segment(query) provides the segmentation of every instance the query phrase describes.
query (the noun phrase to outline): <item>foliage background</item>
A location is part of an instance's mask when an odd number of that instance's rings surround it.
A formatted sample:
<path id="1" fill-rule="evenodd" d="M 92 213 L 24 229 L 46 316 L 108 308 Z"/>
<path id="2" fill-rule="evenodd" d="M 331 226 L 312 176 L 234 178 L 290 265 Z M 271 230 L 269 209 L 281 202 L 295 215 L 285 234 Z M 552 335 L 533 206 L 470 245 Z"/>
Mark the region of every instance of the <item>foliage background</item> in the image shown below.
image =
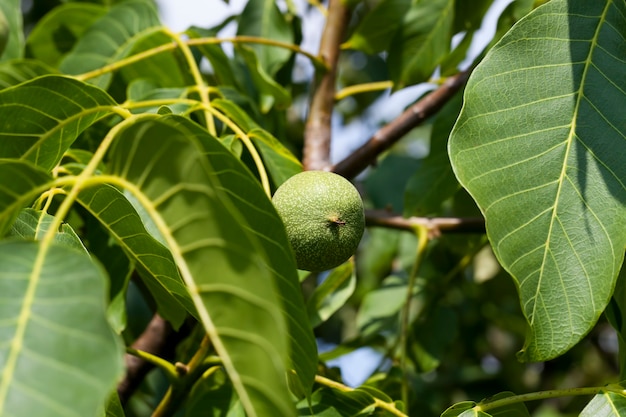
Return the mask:
<path id="1" fill-rule="evenodd" d="M 604 318 L 584 339 L 561 357 L 541 363 L 521 364 L 514 355 L 523 346 L 526 327 L 513 281 L 498 265 L 483 234 L 447 233 L 429 242 L 411 299 L 412 319 L 407 334 L 407 348 L 404 359 L 398 348 L 399 318 L 415 262 L 419 241 L 413 232 L 371 226 L 356 257 L 356 274 L 339 269 L 326 279 L 338 283 L 338 289 L 313 307 L 316 339 L 322 344 L 336 347 L 321 354 L 320 374 L 341 381 L 340 371 L 332 367 L 333 359 L 364 347 L 385 356 L 366 383 L 394 400 L 403 398 L 403 386 L 410 388 L 410 409 L 435 416 L 454 403 L 468 399 L 479 400 L 502 391 L 523 392 L 600 385 L 618 380 L 619 370 L 616 354 L 616 335 Z M 463 218 L 480 214 L 473 200 L 453 181 L 436 188 L 441 194 L 432 198 L 424 198 L 424 182 L 430 178 L 424 174 L 447 164 L 445 143 L 459 112 L 461 100 L 459 93 L 435 116 L 413 130 L 378 158 L 378 162 L 356 181 L 369 208 L 411 215 Z M 312 93 L 310 78 L 292 79 L 289 71 L 274 70 L 279 87 L 260 79 L 246 60 L 250 99 L 239 91 L 225 89 L 223 107 L 227 113 L 229 100 L 244 108 L 249 119 L 231 110 L 230 117 L 253 131 L 256 124 L 279 139 L 300 160 L 302 155 L 306 116 L 298 103 L 308 103 Z M 387 47 L 360 41 L 357 35 L 351 38 L 356 50 L 358 45 L 365 51 L 343 50 L 339 55 L 338 87 L 397 79 L 396 88 L 429 82 L 434 67 L 387 63 L 377 52 Z M 140 279 L 131 280 L 126 294 L 127 323 L 117 323 L 127 345 L 137 340 L 150 322 L 155 306 Z M 124 415 L 149 416 L 169 385 L 166 374 L 159 369 L 151 371 L 127 404 Z M 367 122 L 371 104 L 385 95 L 384 91 L 370 91 L 337 101 L 335 110 L 345 125 L 351 121 Z M 589 397 L 570 397 L 527 404 L 534 416 L 577 415 Z M 91 253 L 102 256 L 109 273 L 117 268 L 128 269 L 123 253 L 103 244 L 102 229 L 87 227 L 94 235 L 81 235 Z M 118 79 L 106 80 L 104 76 L 101 86 L 113 83 L 109 93 L 120 103 L 127 93 L 134 101 L 149 98 L 154 85 L 137 83 L 134 90 L 116 90 Z M 179 334 L 183 340 L 172 358 L 186 362 L 197 348 L 199 329 L 190 325 Z M 97 123 L 79 138 L 76 148 L 92 151 L 111 126 Z M 272 177 L 272 188 L 296 169 L 280 158 L 265 163 Z M 27 31 L 58 3 L 36 1 L 24 17 Z M 374 2 L 361 5 L 348 27 L 348 34 L 359 33 L 359 25 L 367 21 L 369 7 L 376 7 Z M 232 391 L 219 372 L 210 379 L 218 397 L 230 404 Z M 81 209 L 74 210 L 67 221 L 77 230 L 82 230 L 93 220 Z M 462 57 L 450 53 L 450 62 L 436 61 L 443 77 L 454 75 Z M 162 76 L 160 87 L 172 87 L 190 81 L 183 71 Z M 125 77 L 138 77 L 159 66 L 158 60 L 150 65 L 125 69 Z M 319 283 L 314 276 L 303 280 L 305 298 L 312 300 Z M 482 1 L 476 16 L 468 14 L 470 28 L 477 25 L 491 2 Z M 525 2 L 515 2 L 502 16 L 499 36 L 511 26 L 505 24 L 511 10 Z M 233 145 L 246 165 L 254 172 L 252 156 Z M 207 27 L 196 32 L 197 37 L 213 37 L 216 32 Z M 270 148 L 281 149 L 260 132 L 256 144 L 270 143 Z M 204 408 L 200 392 L 191 404 L 189 410 Z M 76 74 L 87 72 L 76 63 L 64 64 Z M 193 52 L 215 57 L 212 45 Z M 422 93 L 407 89 L 412 101 L 418 100 Z M 285 100 L 280 86 L 288 86 L 291 100 Z M 209 73 L 209 80 L 219 85 L 225 81 Z M 328 401 L 320 390 L 314 401 Z M 271 53 L 263 65 L 270 69 L 273 57 Z M 343 147 L 347 140 L 339 136 L 333 139 Z M 49 211 L 54 212 L 60 202 L 54 201 Z M 301 404 L 300 415 L 307 415 L 306 407 Z M 240 57 L 252 56 L 239 48 Z M 219 138 L 227 142 L 230 131 Z M 462 45 L 457 51 L 462 55 L 466 51 Z M 286 166 L 285 172 L 271 171 Z M 188 103 L 179 103 L 183 112 Z M 118 156 L 129 153 L 118 149 Z M 173 92 L 161 90 L 165 97 Z"/>

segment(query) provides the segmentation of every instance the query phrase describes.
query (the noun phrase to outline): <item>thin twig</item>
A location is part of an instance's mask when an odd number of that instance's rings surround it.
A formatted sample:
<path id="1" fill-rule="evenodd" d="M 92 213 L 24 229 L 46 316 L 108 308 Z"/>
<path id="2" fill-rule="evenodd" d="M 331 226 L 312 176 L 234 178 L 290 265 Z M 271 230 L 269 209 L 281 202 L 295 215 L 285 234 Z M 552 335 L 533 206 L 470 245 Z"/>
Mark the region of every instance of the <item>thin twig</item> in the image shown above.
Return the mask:
<path id="1" fill-rule="evenodd" d="M 375 227 L 377 226 L 409 231 L 413 232 L 417 226 L 426 227 L 429 238 L 437 237 L 444 233 L 485 233 L 485 226 L 484 219 L 480 217 L 457 218 L 453 217 L 410 217 L 406 218 L 386 211 L 366 210 L 366 220 L 367 226 Z"/>
<path id="2" fill-rule="evenodd" d="M 381 153 L 389 148 L 411 130 L 439 111 L 444 104 L 455 95 L 457 91 L 463 87 L 467 80 L 470 70 L 466 70 L 448 78 L 441 86 L 410 107 L 394 120 L 377 131 L 367 142 L 354 152 L 334 166 L 331 170 L 347 178 L 352 178 L 358 174 L 370 165 L 375 163 L 376 159 Z"/>
<path id="3" fill-rule="evenodd" d="M 342 0 L 330 0 L 328 17 L 321 37 L 319 55 L 325 63 L 328 69 L 324 72 L 314 93 L 312 100 L 304 134 L 304 141 L 303 162 L 306 170 L 324 170 L 330 167 L 331 117 L 335 99 L 335 90 L 336 68 L 343 36 L 349 17 L 349 10 Z"/>

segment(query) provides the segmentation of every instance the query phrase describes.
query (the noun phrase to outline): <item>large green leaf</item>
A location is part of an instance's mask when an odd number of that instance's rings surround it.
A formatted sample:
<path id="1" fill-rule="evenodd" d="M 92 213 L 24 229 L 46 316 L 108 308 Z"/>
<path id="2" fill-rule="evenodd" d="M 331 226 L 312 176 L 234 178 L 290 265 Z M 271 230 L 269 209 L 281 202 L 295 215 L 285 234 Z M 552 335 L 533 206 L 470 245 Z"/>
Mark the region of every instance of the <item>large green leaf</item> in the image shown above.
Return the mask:
<path id="1" fill-rule="evenodd" d="M 580 414 L 579 417 L 622 417 L 626 416 L 626 396 L 615 392 L 607 391 L 602 391 L 595 396 L 587 405 Z"/>
<path id="2" fill-rule="evenodd" d="M 9 180 L 0 181 L 0 236 L 4 236 L 14 222 L 22 208 L 28 204 L 39 194 L 45 190 L 47 184 L 51 181 L 51 177 L 45 172 L 27 162 L 4 159 L 0 159 L 0 178 Z"/>
<path id="3" fill-rule="evenodd" d="M 28 56 L 52 66 L 57 67 L 61 60 L 72 48 L 77 41 L 82 37 L 84 33 L 95 21 L 106 13 L 107 8 L 96 4 L 76 3 L 66 3 L 55 8 L 38 21 L 26 40 L 26 52 Z"/>
<path id="4" fill-rule="evenodd" d="M 173 41 L 168 35 L 164 33 L 154 4 L 147 0 L 131 0 L 112 7 L 108 13 L 96 21 L 83 35 L 72 50 L 60 63 L 60 69 L 69 74 L 81 74 L 110 64 L 132 54 Z M 170 52 L 147 58 L 136 64 L 124 68 L 122 72 L 127 80 L 135 78 L 139 75 L 149 78 L 165 87 L 182 85 L 184 77 L 181 72 L 176 59 L 176 53 Z M 111 72 L 89 80 L 94 84 L 107 89 L 112 78 Z"/>
<path id="5" fill-rule="evenodd" d="M 278 216 L 254 199 L 260 186 L 232 154 L 206 133 L 201 145 L 198 135 L 204 131 L 183 117 L 169 116 L 159 118 L 145 117 L 130 122 L 119 134 L 110 152 L 110 174 L 134 195 L 151 216 L 168 245 L 191 295 L 199 316 L 249 416 L 293 416 L 294 412 L 286 382 L 286 369 L 289 359 L 289 337 L 286 319 L 288 306 L 284 306 L 278 291 L 280 265 L 268 261 L 268 256 L 254 231 L 256 226 L 247 222 L 246 217 L 256 218 L 259 223 Z M 231 170 L 220 170 L 212 167 L 212 161 L 231 164 Z M 290 265 L 293 261 L 287 251 L 280 261 Z M 223 178 L 229 178 L 231 185 L 223 187 Z M 282 242 L 276 242 L 282 248 Z"/>
<path id="6" fill-rule="evenodd" d="M 389 51 L 388 64 L 390 77 L 394 83 L 394 89 L 398 89 L 425 81 L 430 77 L 437 66 L 449 51 L 452 34 L 452 28 L 454 21 L 454 0 L 419 0 L 413 2 L 405 16 L 400 27 L 393 38 Z"/>
<path id="7" fill-rule="evenodd" d="M 84 189 L 79 195 L 79 201 L 102 225 L 124 250 L 129 258 L 133 260 L 142 279 L 156 301 L 159 313 L 176 328 L 180 327 L 186 316 L 186 311 L 195 314 L 195 308 L 178 272 L 177 268 L 169 251 L 148 233 L 135 209 L 121 191 L 112 186 L 105 184 L 101 184 Z"/>
<path id="8" fill-rule="evenodd" d="M 299 382 L 303 391 L 309 394 L 317 368 L 317 349 L 312 330 L 307 319 L 304 300 L 296 270 L 296 264 L 290 249 L 284 226 L 271 202 L 247 168 L 216 140 L 208 135 L 204 130 L 182 118 L 174 118 L 180 123 L 176 127 L 185 132 L 186 136 L 195 137 L 201 140 L 208 158 L 213 168 L 212 174 L 219 189 L 231 197 L 231 201 L 245 221 L 241 224 L 246 230 L 257 238 L 268 259 L 268 263 L 275 277 L 275 282 L 287 322 L 289 338 L 290 369 L 295 370 Z"/>
<path id="9" fill-rule="evenodd" d="M 294 37 L 293 30 L 277 6 L 275 0 L 249 0 L 244 9 L 239 17 L 238 24 L 237 34 L 262 38 L 270 39 L 287 43 L 294 43 Z M 254 44 L 250 47 L 254 49 L 258 57 L 261 68 L 272 77 L 288 59 L 292 53 L 290 50 L 273 46 Z"/>
<path id="10" fill-rule="evenodd" d="M 24 53 L 24 44 L 23 23 L 20 0 L 2 0 L 0 4 L 0 61 L 14 59 L 23 57 Z"/>
<path id="11" fill-rule="evenodd" d="M 624 214 L 626 166 L 623 162 L 626 146 L 622 109 L 626 106 L 623 35 L 626 31 L 626 3 L 611 1 L 553 0 L 526 16 L 494 47 L 472 75 L 465 92 L 465 105 L 451 135 L 449 150 L 456 175 L 477 202 L 486 218 L 488 235 L 498 259 L 513 277 L 519 289 L 523 312 L 529 324 L 526 343 L 521 355 L 522 360 L 545 360 L 560 355 L 576 343 L 590 330 L 609 301 L 624 254 L 626 221 Z"/>
<path id="12" fill-rule="evenodd" d="M 115 103 L 107 93 L 95 87 L 68 77 L 53 75 L 48 75 L 0 91 L 0 158 L 17 158 L 30 161 L 47 170 L 51 170 L 60 160 L 65 152 L 82 131 L 101 118 L 110 114 Z"/>
<path id="13" fill-rule="evenodd" d="M 121 374 L 123 363 L 122 345 L 107 323 L 105 314 L 106 278 L 101 267 L 95 264 L 87 255 L 64 246 L 46 245 L 39 242 L 0 242 L 0 321 L 2 325 L 0 342 L 0 415 L 20 417 L 39 416 L 43 417 L 94 416 L 100 415 L 103 405 Z"/>

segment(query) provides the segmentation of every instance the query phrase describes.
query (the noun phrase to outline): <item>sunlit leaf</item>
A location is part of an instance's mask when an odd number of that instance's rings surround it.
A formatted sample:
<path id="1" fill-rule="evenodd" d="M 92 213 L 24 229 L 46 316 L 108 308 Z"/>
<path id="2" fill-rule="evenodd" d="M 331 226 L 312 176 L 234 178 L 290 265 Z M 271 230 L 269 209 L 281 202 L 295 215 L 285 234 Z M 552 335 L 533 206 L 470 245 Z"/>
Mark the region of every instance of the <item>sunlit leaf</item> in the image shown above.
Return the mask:
<path id="1" fill-rule="evenodd" d="M 294 43 L 294 35 L 291 27 L 277 6 L 275 0 L 249 0 L 238 19 L 238 25 L 237 34 L 275 40 L 287 43 Z M 250 46 L 255 50 L 260 66 L 269 76 L 273 76 L 284 63 L 288 60 L 292 53 L 289 49 L 265 45 L 255 44 Z"/>
<path id="2" fill-rule="evenodd" d="M 354 273 L 354 266 L 352 262 L 347 262 L 342 265 L 334 269 L 315 290 L 308 301 L 307 306 L 309 319 L 313 328 L 324 322 L 341 307 L 342 307 L 353 293 L 356 286 L 356 276 Z"/>
<path id="3" fill-rule="evenodd" d="M 454 0 L 421 0 L 413 2 L 404 19 L 400 28 L 393 38 L 389 52 L 388 63 L 389 71 L 395 90 L 411 85 L 426 81 L 449 51 L 452 33 L 452 28 L 454 20 Z"/>
<path id="4" fill-rule="evenodd" d="M 488 235 L 498 259 L 515 279 L 529 328 L 521 359 L 536 361 L 557 357 L 577 343 L 593 326 L 609 301 L 624 255 L 626 219 L 624 208 L 626 169 L 621 156 L 626 153 L 625 130 L 621 110 L 626 104 L 626 95 L 620 87 L 626 84 L 623 60 L 623 36 L 614 29 L 626 27 L 626 3 L 606 1 L 593 2 L 554 0 L 526 15 L 493 49 L 473 73 L 465 92 L 465 105 L 451 136 L 449 149 L 456 175 L 477 202 L 486 218 Z"/>
<path id="5" fill-rule="evenodd" d="M 235 70 L 231 60 L 225 52 L 220 44 L 204 44 L 196 47 L 205 58 L 207 58 L 211 65 L 212 73 L 219 85 L 237 86 L 238 84 L 237 80 L 233 72 Z M 209 30 L 193 27 L 185 32 L 192 38 L 201 38 L 216 37 L 217 35 L 216 30 Z"/>
<path id="6" fill-rule="evenodd" d="M 290 94 L 286 89 L 273 79 L 269 75 L 261 65 L 253 49 L 246 46 L 236 45 L 236 51 L 243 59 L 249 71 L 255 87 L 259 96 L 259 107 L 262 113 L 267 113 L 271 108 L 275 106 L 279 109 L 284 109 L 290 104 L 291 100 Z"/>
<path id="7" fill-rule="evenodd" d="M 14 237 L 18 237 L 24 240 L 40 240 L 45 234 L 54 220 L 54 217 L 42 211 L 26 208 L 20 212 L 7 236 Z M 69 224 L 64 223 L 55 235 L 54 239 L 56 244 L 62 245 L 87 254 L 87 251 L 81 240 Z"/>
<path id="8" fill-rule="evenodd" d="M 106 13 L 107 8 L 101 5 L 73 2 L 60 5 L 42 17 L 31 31 L 26 41 L 26 55 L 56 68 L 63 57 L 72 49 L 74 45 L 94 22 Z"/>
<path id="9" fill-rule="evenodd" d="M 97 88 L 68 77 L 53 75 L 48 75 L 0 91 L 0 118 L 3 122 L 0 126 L 0 158 L 18 158 L 32 162 L 47 170 L 51 170 L 60 160 L 64 152 L 75 140 L 80 132 L 110 113 L 115 103 L 109 95 Z"/>
<path id="10" fill-rule="evenodd" d="M 131 0 L 119 4 L 111 8 L 108 13 L 99 19 L 85 31 L 71 52 L 64 57 L 60 64 L 60 69 L 64 72 L 70 74 L 82 74 L 99 68 L 119 60 L 131 54 L 171 42 L 171 38 L 163 31 L 155 5 L 147 0 Z M 181 86 L 184 77 L 180 72 L 176 59 L 177 51 L 161 54 L 143 60 L 139 63 L 122 68 L 122 73 L 128 81 L 137 77 L 150 78 L 164 87 Z M 106 73 L 88 81 L 103 88 L 107 88 L 111 81 L 112 73 Z"/>
<path id="11" fill-rule="evenodd" d="M 276 188 L 292 176 L 302 171 L 303 169 L 301 162 L 277 139 L 265 130 L 256 128 L 248 132 L 248 134 L 259 151 L 264 161 L 264 163 Z"/>
<path id="12" fill-rule="evenodd" d="M 123 363 L 122 345 L 108 325 L 105 314 L 106 280 L 103 270 L 86 255 L 63 246 L 18 241 L 0 243 L 0 321 L 4 324 L 0 339 L 0 415 L 23 417 L 34 416 L 57 417 L 97 415 L 121 374 Z"/>
<path id="13" fill-rule="evenodd" d="M 210 158 L 205 157 L 198 138 L 188 132 L 205 132 L 186 119 L 174 116 L 156 118 L 146 117 L 134 121 L 121 131 L 110 152 L 110 174 L 119 178 L 118 182 L 134 195 L 151 215 L 168 245 L 191 295 L 201 321 L 220 357 L 248 416 L 294 415 L 286 383 L 286 368 L 289 361 L 289 340 L 285 307 L 277 290 L 281 276 L 274 275 L 278 264 L 268 262 L 267 255 L 241 210 L 244 206 L 256 219 L 277 218 L 277 214 L 247 200 L 251 198 L 250 186 L 261 188 L 233 155 L 207 134 L 204 139 L 216 144 L 220 159 L 228 159 L 240 169 L 224 172 L 224 176 L 231 177 L 238 187 L 227 187 L 231 194 L 227 194 L 211 165 Z M 231 200 L 244 197 L 245 204 L 236 204 Z M 279 249 L 286 246 L 276 242 Z"/>
<path id="14" fill-rule="evenodd" d="M 617 392 L 609 391 L 601 391 L 589 402 L 579 415 L 579 417 L 621 417 L 626 416 L 626 396 Z"/>

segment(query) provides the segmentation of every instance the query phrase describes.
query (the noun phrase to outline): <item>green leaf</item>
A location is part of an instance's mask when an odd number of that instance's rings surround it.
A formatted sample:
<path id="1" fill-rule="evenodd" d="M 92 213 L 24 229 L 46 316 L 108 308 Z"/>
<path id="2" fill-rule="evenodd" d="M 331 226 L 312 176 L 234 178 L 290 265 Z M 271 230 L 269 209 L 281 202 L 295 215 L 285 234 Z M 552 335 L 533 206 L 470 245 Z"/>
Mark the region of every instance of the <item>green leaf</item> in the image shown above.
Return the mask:
<path id="1" fill-rule="evenodd" d="M 393 38 L 389 52 L 388 62 L 389 74 L 396 90 L 428 80 L 437 66 L 447 54 L 450 48 L 454 18 L 454 0 L 419 0 L 414 2 L 408 11 L 399 29 Z"/>
<path id="2" fill-rule="evenodd" d="M 618 357 L 620 373 L 620 381 L 626 380 L 626 266 L 623 264 L 619 274 L 611 300 L 605 311 L 605 315 L 608 321 L 615 330 L 617 334 L 618 344 Z"/>
<path id="3" fill-rule="evenodd" d="M 476 0 L 471 2 L 461 1 L 455 2 L 454 23 L 454 33 L 465 31 L 473 31 L 480 28 L 486 13 L 493 3 L 493 0 Z"/>
<path id="4" fill-rule="evenodd" d="M 271 77 L 261 65 L 261 61 L 258 60 L 255 51 L 249 47 L 241 45 L 235 45 L 235 49 L 238 55 L 242 57 L 250 73 L 250 75 L 259 96 L 259 107 L 262 113 L 268 113 L 274 106 L 279 109 L 283 109 L 289 106 L 291 101 L 291 97 L 288 91 Z"/>
<path id="5" fill-rule="evenodd" d="M 275 0 L 249 0 L 238 19 L 238 24 L 237 35 L 258 37 L 288 43 L 294 43 L 294 35 L 293 30 L 286 18 L 280 11 L 277 6 Z M 257 44 L 252 44 L 251 47 L 255 52 L 258 57 L 260 68 L 270 76 L 274 76 L 280 68 L 290 57 L 292 53 L 289 49 L 272 46 Z"/>
<path id="6" fill-rule="evenodd" d="M 352 417 L 369 416 L 374 412 L 375 408 L 374 398 L 368 393 L 361 390 L 357 390 L 345 392 L 325 387 L 314 392 L 311 398 L 302 400 L 298 404 L 298 416 L 305 417 L 341 417 L 348 416 Z"/>
<path id="7" fill-rule="evenodd" d="M 439 367 L 446 354 L 457 339 L 458 335 L 459 320 L 455 311 L 449 308 L 442 306 L 437 306 L 426 320 L 415 323 L 410 334 L 412 350 L 411 355 L 420 373 L 429 372 Z"/>
<path id="8" fill-rule="evenodd" d="M 40 19 L 30 33 L 26 41 L 26 52 L 27 56 L 38 60 L 53 67 L 57 67 L 62 59 L 73 47 L 93 23 L 107 12 L 107 8 L 96 4 L 76 3 L 66 3 L 55 8 Z"/>
<path id="9" fill-rule="evenodd" d="M 172 99 L 170 100 L 181 99 L 187 99 L 187 88 L 162 88 L 157 84 L 149 80 L 138 78 L 129 84 L 126 103 L 136 106 L 132 109 L 133 113 L 146 113 L 144 112 L 158 113 L 161 106 L 157 105 L 151 105 L 144 107 L 137 107 L 141 101 Z M 168 107 L 173 113 L 180 114 L 187 112 L 192 105 L 185 103 L 180 103 L 172 102 Z"/>
<path id="10" fill-rule="evenodd" d="M 0 178 L 10 178 L 10 181 L 4 181 L 0 182 L 0 236 L 4 236 L 11 226 L 23 207 L 30 203 L 38 195 L 46 189 L 46 185 L 51 181 L 51 177 L 45 172 L 27 162 L 3 159 L 0 159 Z"/>
<path id="11" fill-rule="evenodd" d="M 626 416 L 626 396 L 623 395 L 616 392 L 608 391 L 601 391 L 587 404 L 578 417 L 621 417 Z"/>
<path id="12" fill-rule="evenodd" d="M 447 150 L 447 139 L 459 113 L 462 101 L 462 95 L 458 94 L 444 106 L 435 119 L 431 133 L 431 148 L 428 156 L 424 158 L 418 169 L 410 178 L 405 189 L 404 215 L 408 217 L 430 215 L 440 213 L 443 202 L 452 196 L 460 187 L 449 162 Z"/>
<path id="13" fill-rule="evenodd" d="M 123 249 L 127 255 L 134 263 L 140 276 L 157 303 L 159 313 L 172 324 L 174 328 L 178 328 L 183 322 L 186 317 L 186 312 L 196 315 L 195 308 L 180 276 L 171 254 L 164 246 L 148 233 L 135 209 L 122 192 L 112 186 L 105 184 L 99 184 L 82 190 L 77 201 L 86 208 L 102 225 Z"/>
<path id="14" fill-rule="evenodd" d="M 24 59 L 18 59 L 20 60 L 15 60 L 0 62 L 0 90 L 16 85 L 40 76 L 56 72 L 54 69 L 36 60 Z"/>
<path id="15" fill-rule="evenodd" d="M 259 126 L 244 110 L 231 100 L 215 99 L 210 102 L 213 107 L 229 117 L 233 121 L 246 132 L 247 132 L 255 128 L 259 128 Z"/>
<path id="16" fill-rule="evenodd" d="M 99 19 L 85 31 L 70 53 L 65 56 L 59 66 L 62 72 L 70 74 L 82 74 L 102 67 L 124 58 L 134 52 L 163 44 L 172 41 L 167 35 L 163 34 L 157 11 L 153 3 L 146 0 L 130 0 L 117 5 L 111 8 L 108 13 Z M 170 63 L 174 58 L 172 53 L 154 56 L 130 67 L 125 67 L 123 72 L 135 73 L 143 68 L 143 72 L 164 83 L 173 76 L 169 73 L 175 66 Z M 113 74 L 107 73 L 89 81 L 103 88 L 108 88 Z M 171 86 L 165 84 L 161 86 Z"/>
<path id="17" fill-rule="evenodd" d="M 220 185 L 220 189 L 230 196 L 232 202 L 245 221 L 242 225 L 247 231 L 256 237 L 267 255 L 268 263 L 276 277 L 275 281 L 290 335 L 290 369 L 295 371 L 303 391 L 309 395 L 317 369 L 317 348 L 312 329 L 308 322 L 303 295 L 300 286 L 295 263 L 284 226 L 271 201 L 262 189 L 258 181 L 245 166 L 218 142 L 195 124 L 188 123 L 185 119 L 174 118 L 181 123 L 176 126 L 184 130 L 186 135 L 199 138 L 213 168 L 212 174 Z"/>
<path id="18" fill-rule="evenodd" d="M 333 314 L 342 307 L 354 292 L 356 285 L 356 278 L 353 262 L 346 262 L 333 270 L 328 276 L 315 290 L 308 301 L 307 308 L 310 322 L 312 327 L 316 327 L 327 320 Z"/>
<path id="19" fill-rule="evenodd" d="M 267 255 L 254 232 L 254 225 L 249 224 L 241 211 L 242 207 L 260 223 L 265 219 L 276 219 L 278 214 L 251 200 L 260 186 L 228 150 L 187 119 L 175 116 L 145 117 L 130 122 L 121 130 L 110 151 L 110 174 L 119 177 L 119 182 L 138 199 L 154 220 L 166 241 L 191 295 L 199 316 L 249 417 L 274 415 L 287 416 L 294 414 L 286 383 L 286 367 L 289 360 L 289 337 L 286 320 L 286 311 L 277 289 L 280 280 L 286 278 L 274 273 L 281 268 L 274 262 L 268 263 Z M 227 171 L 214 169 L 211 164 L 223 159 L 238 169 Z M 209 142 L 213 145 L 208 159 L 203 153 Z M 235 186 L 223 186 L 223 178 L 229 178 Z M 294 261 L 287 256 L 280 259 L 287 265 Z M 278 248 L 286 246 L 281 242 L 275 242 Z M 204 133 L 204 144 L 197 142 Z M 293 281 L 298 282 L 293 267 Z M 216 177 L 219 171 L 223 177 Z"/>
<path id="20" fill-rule="evenodd" d="M 125 417 L 124 410 L 120 402 L 119 397 L 117 391 L 116 391 L 110 395 L 105 408 L 105 412 L 102 417 Z"/>
<path id="21" fill-rule="evenodd" d="M 387 49 L 395 32 L 400 26 L 411 4 L 411 0 L 381 0 L 364 16 L 348 40 L 342 46 L 347 48 L 360 50 L 369 54 L 375 54 L 383 51 Z"/>
<path id="22" fill-rule="evenodd" d="M 364 297 L 356 318 L 356 323 L 363 336 L 374 334 L 384 329 L 389 330 L 397 328 L 398 320 L 398 314 L 406 298 L 407 291 L 406 280 L 395 276 L 388 276 L 383 282 L 380 288 L 366 293 Z"/>
<path id="23" fill-rule="evenodd" d="M 227 55 L 220 44 L 206 44 L 196 46 L 199 52 L 210 62 L 213 73 L 218 85 L 225 86 L 223 85 L 234 86 L 232 87 L 238 86 L 237 80 L 233 73 L 235 70 L 230 58 Z M 196 27 L 192 27 L 185 32 L 192 39 L 213 37 L 217 37 L 217 31 L 213 30 L 208 30 Z"/>
<path id="24" fill-rule="evenodd" d="M 441 417 L 457 417 L 466 411 L 471 409 L 476 406 L 476 402 L 472 401 L 464 401 L 459 403 L 455 404 L 444 411 L 441 415 Z"/>
<path id="25" fill-rule="evenodd" d="M 185 409 L 185 417 L 216 417 L 220 416 L 239 417 L 245 417 L 245 413 L 231 384 L 222 370 L 218 370 L 210 374 L 207 378 L 203 378 L 197 383 L 194 386 L 187 401 Z"/>
<path id="26" fill-rule="evenodd" d="M 520 355 L 521 360 L 540 361 L 556 357 L 575 345 L 593 326 L 609 301 L 624 254 L 626 221 L 624 214 L 626 167 L 621 156 L 626 153 L 622 109 L 626 104 L 626 94 L 619 86 L 626 85 L 626 76 L 622 56 L 623 36 L 613 28 L 626 26 L 626 5 L 620 2 L 596 2 L 553 0 L 524 17 L 492 50 L 472 74 L 465 91 L 465 105 L 451 135 L 449 150 L 456 175 L 477 202 L 486 219 L 488 235 L 497 258 L 514 279 L 519 289 L 522 308 L 529 325 L 526 343 Z"/>
<path id="27" fill-rule="evenodd" d="M 0 127 L 0 158 L 18 158 L 32 162 L 46 170 L 51 170 L 61 159 L 64 153 L 82 131 L 111 112 L 116 103 L 104 91 L 69 77 L 49 75 L 0 91 L 0 118 L 3 122 Z"/>
<path id="28" fill-rule="evenodd" d="M 26 208 L 20 212 L 7 236 L 12 237 L 18 237 L 24 240 L 40 240 L 45 234 L 54 220 L 54 216 L 42 211 Z M 54 240 L 56 244 L 60 245 L 88 254 L 88 253 L 81 240 L 69 224 L 64 223 L 55 235 Z"/>
<path id="29" fill-rule="evenodd" d="M 260 153 L 263 159 L 265 167 L 269 172 L 270 176 L 275 187 L 278 188 L 281 184 L 292 176 L 302 171 L 303 169 L 301 162 L 277 139 L 265 130 L 259 128 L 255 128 L 247 133 Z"/>
<path id="30" fill-rule="evenodd" d="M 0 61 L 22 58 L 24 54 L 24 41 L 22 13 L 20 0 L 4 0 L 0 2 L 0 47 Z"/>
<path id="31" fill-rule="evenodd" d="M 0 321 L 4 324 L 0 342 L 0 415 L 23 417 L 35 415 L 45 417 L 92 416 L 98 414 L 121 374 L 123 363 L 123 346 L 107 324 L 105 313 L 106 279 L 103 270 L 86 255 L 63 246 L 18 241 L 0 243 Z"/>

